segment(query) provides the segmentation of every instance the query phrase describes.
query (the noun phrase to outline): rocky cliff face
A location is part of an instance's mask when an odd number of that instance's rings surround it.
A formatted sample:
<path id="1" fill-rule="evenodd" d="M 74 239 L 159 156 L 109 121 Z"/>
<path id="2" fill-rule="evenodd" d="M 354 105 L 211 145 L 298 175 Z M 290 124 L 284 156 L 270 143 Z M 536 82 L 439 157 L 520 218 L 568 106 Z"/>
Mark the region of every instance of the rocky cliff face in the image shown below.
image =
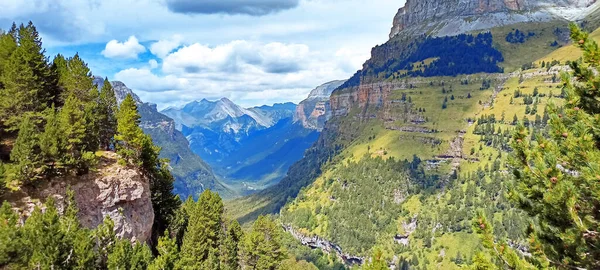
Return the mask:
<path id="1" fill-rule="evenodd" d="M 35 207 L 41 205 L 41 202 L 50 197 L 55 198 L 59 210 L 64 209 L 67 188 L 70 187 L 74 192 L 75 200 L 79 209 L 79 218 L 82 225 L 91 229 L 102 223 L 104 218 L 108 216 L 114 221 L 116 233 L 119 237 L 141 242 L 147 241 L 151 235 L 154 218 L 149 180 L 137 169 L 122 166 L 117 164 L 117 155 L 107 151 L 101 159 L 97 171 L 81 176 L 56 179 L 39 187 L 26 189 L 11 195 L 8 201 L 25 217 L 29 216 Z"/>
<path id="2" fill-rule="evenodd" d="M 312 90 L 307 99 L 299 103 L 294 114 L 294 122 L 299 122 L 306 128 L 321 131 L 323 128 L 325 123 L 331 116 L 331 112 L 329 100 L 331 93 L 346 81 L 341 80 L 326 83 Z"/>
<path id="3" fill-rule="evenodd" d="M 555 19 L 577 20 L 584 18 L 586 14 L 592 11 L 591 7 L 597 0 L 442 0 L 407 0 L 405 6 L 400 9 L 394 19 L 391 31 L 390 39 L 405 31 L 410 34 L 421 34 L 428 33 L 440 36 L 457 34 L 477 30 L 485 29 L 495 26 L 508 25 L 514 23 L 530 21 L 549 21 Z"/>

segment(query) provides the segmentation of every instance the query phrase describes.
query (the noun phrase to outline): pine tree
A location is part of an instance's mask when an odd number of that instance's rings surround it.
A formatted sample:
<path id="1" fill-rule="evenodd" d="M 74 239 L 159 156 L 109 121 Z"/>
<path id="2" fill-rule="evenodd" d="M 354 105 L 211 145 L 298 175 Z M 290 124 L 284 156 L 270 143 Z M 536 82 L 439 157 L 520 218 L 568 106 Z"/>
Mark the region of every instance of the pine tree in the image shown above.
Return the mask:
<path id="1" fill-rule="evenodd" d="M 49 198 L 45 204 L 46 208 L 43 212 L 38 206 L 26 221 L 23 229 L 25 234 L 24 238 L 31 251 L 31 256 L 28 265 L 30 269 L 61 269 L 69 262 L 68 258 L 71 248 L 70 243 L 64 240 L 66 236 L 61 227 L 60 217 L 55 205 L 53 198 Z"/>
<path id="2" fill-rule="evenodd" d="M 169 169 L 169 163 L 165 160 L 161 161 L 158 161 L 159 167 L 155 164 L 151 175 L 151 195 L 152 203 L 155 214 L 155 218 L 153 228 L 153 238 L 155 241 L 158 237 L 158 232 L 167 230 L 175 218 L 177 210 L 181 207 L 181 201 L 178 196 L 173 194 L 173 187 L 174 179 Z M 158 156 L 158 152 L 156 152 L 156 156 Z"/>
<path id="3" fill-rule="evenodd" d="M 108 258 L 110 254 L 112 254 L 114 248 L 117 242 L 118 241 L 114 231 L 114 223 L 109 217 L 105 217 L 102 224 L 97 227 L 94 234 L 96 240 L 97 248 L 97 253 L 96 268 L 102 269 L 106 269 L 108 266 Z"/>
<path id="4" fill-rule="evenodd" d="M 62 161 L 65 165 L 76 169 L 78 173 L 85 172 L 89 164 L 86 158 L 90 156 L 85 154 L 86 125 L 86 121 L 84 113 L 84 107 L 81 101 L 73 95 L 70 95 L 67 99 L 59 114 L 59 119 L 62 135 L 65 141 L 65 154 Z"/>
<path id="5" fill-rule="evenodd" d="M 226 270 L 234 270 L 239 268 L 239 255 L 238 244 L 241 240 L 243 236 L 243 232 L 241 227 L 238 222 L 234 219 L 227 227 L 227 232 L 221 248 L 222 252 L 221 257 L 221 269 Z"/>
<path id="6" fill-rule="evenodd" d="M 94 101 L 94 97 L 90 95 L 90 91 L 92 91 L 94 87 L 92 74 L 86 63 L 80 58 L 78 54 L 76 54 L 72 57 L 65 59 L 62 55 L 58 55 L 54 60 L 54 64 L 57 66 L 59 77 L 59 84 L 64 90 L 62 100 L 66 100 L 71 94 L 83 101 L 84 103 Z"/>
<path id="7" fill-rule="evenodd" d="M 108 151 L 114 143 L 113 140 L 116 132 L 117 126 L 117 121 L 116 117 L 118 108 L 117 101 L 115 96 L 114 91 L 110 83 L 106 77 L 100 92 L 98 113 L 99 117 L 100 134 L 100 147 Z"/>
<path id="8" fill-rule="evenodd" d="M 128 94 L 121 104 L 117 116 L 117 134 L 115 137 L 117 144 L 117 151 L 126 162 L 141 165 L 140 157 L 142 152 L 144 136 L 142 129 L 139 127 L 140 117 L 137 110 L 137 106 L 134 100 L 130 94 Z"/>
<path id="9" fill-rule="evenodd" d="M 56 86 L 51 69 L 44 54 L 45 52 L 42 48 L 42 42 L 36 29 L 30 21 L 27 26 L 21 25 L 15 32 L 14 38 L 18 45 L 5 61 L 3 67 L 2 76 L 0 79 L 4 88 L 0 93 L 0 119 L 3 119 L 5 125 L 9 127 L 9 130 L 15 130 L 26 113 L 32 113 L 38 115 L 52 104 L 53 97 L 56 93 Z M 8 45 L 7 52 L 13 49 L 12 45 Z M 8 55 L 9 53 L 3 52 Z"/>
<path id="10" fill-rule="evenodd" d="M 23 239 L 21 232 L 19 229 L 19 217 L 15 211 L 13 211 L 12 206 L 6 201 L 4 201 L 0 209 L 0 243 L 3 243 L 0 246 L 0 267 L 7 266 L 7 269 L 18 268 L 16 265 L 21 265 L 25 264 L 26 258 L 24 258 L 28 253 L 24 246 Z"/>
<path id="11" fill-rule="evenodd" d="M 185 269 L 214 269 L 214 264 L 218 264 L 219 248 L 221 242 L 222 228 L 223 203 L 219 195 L 206 189 L 201 195 L 190 214 L 187 228 L 181 249 L 181 259 L 179 263 L 180 268 Z"/>
<path id="12" fill-rule="evenodd" d="M 4 68 L 8 60 L 17 47 L 16 32 L 16 25 L 13 23 L 11 31 L 4 33 L 0 33 L 0 89 L 4 88 L 1 80 Z"/>
<path id="13" fill-rule="evenodd" d="M 41 134 L 39 143 L 43 161 L 44 164 L 50 167 L 48 172 L 52 172 L 55 168 L 56 163 L 64 154 L 64 146 L 63 135 L 61 131 L 61 126 L 59 120 L 59 115 L 57 111 L 56 112 L 53 107 L 48 110 L 46 120 L 46 124 L 44 128 L 44 132 Z"/>
<path id="14" fill-rule="evenodd" d="M 64 215 L 60 218 L 61 228 L 61 232 L 64 233 L 64 238 L 61 240 L 66 243 L 70 248 L 68 251 L 68 260 L 62 264 L 65 268 L 80 269 L 89 269 L 93 268 L 96 259 L 94 251 L 95 243 L 90 231 L 87 229 L 81 227 L 78 216 L 77 217 L 79 211 L 74 198 L 75 195 L 72 189 L 68 188 L 66 193 L 67 197 L 65 204 Z"/>
<path id="15" fill-rule="evenodd" d="M 133 250 L 131 243 L 128 241 L 123 239 L 119 239 L 116 243 L 111 252 L 108 256 L 108 266 L 107 264 L 109 270 L 123 270 L 130 269 L 132 260 Z"/>
<path id="16" fill-rule="evenodd" d="M 260 216 L 254 223 L 250 232 L 245 235 L 241 244 L 242 258 L 242 265 L 243 269 L 257 269 L 272 270 L 277 269 L 279 263 L 287 257 L 286 251 L 283 246 L 281 238 L 282 231 L 272 220 L 265 216 Z"/>
<path id="17" fill-rule="evenodd" d="M 146 270 L 153 259 L 152 253 L 149 247 L 145 244 L 136 243 L 133 247 L 130 265 L 129 269 L 134 270 Z M 126 241 L 128 244 L 130 242 Z"/>
<path id="18" fill-rule="evenodd" d="M 11 171 L 7 185 L 11 189 L 18 189 L 21 184 L 35 180 L 40 173 L 39 169 L 41 165 L 42 159 L 40 154 L 38 132 L 36 127 L 31 118 L 25 117 L 19 125 L 19 132 L 10 156 L 12 162 Z"/>
<path id="19" fill-rule="evenodd" d="M 189 215 L 194 211 L 195 203 L 191 194 L 184 203 L 177 209 L 176 208 L 175 214 L 170 223 L 168 231 L 171 232 L 171 237 L 175 238 L 177 246 L 181 247 L 186 229 L 189 222 Z"/>
<path id="20" fill-rule="evenodd" d="M 88 97 L 91 101 L 84 102 L 84 107 L 85 129 L 86 129 L 84 142 L 84 149 L 89 152 L 95 152 L 99 149 L 100 143 L 100 124 L 99 97 L 99 93 L 97 87 L 93 86 L 89 92 L 88 90 Z"/>
<path id="21" fill-rule="evenodd" d="M 177 244 L 176 239 L 170 238 L 166 230 L 164 236 L 160 237 L 157 244 L 156 248 L 159 254 L 149 267 L 148 269 L 153 270 L 165 270 L 174 269 L 179 259 L 179 252 Z"/>
<path id="22" fill-rule="evenodd" d="M 385 270 L 389 269 L 386 261 L 382 258 L 382 254 L 381 250 L 377 249 L 376 248 L 370 262 L 363 266 L 362 270 Z"/>

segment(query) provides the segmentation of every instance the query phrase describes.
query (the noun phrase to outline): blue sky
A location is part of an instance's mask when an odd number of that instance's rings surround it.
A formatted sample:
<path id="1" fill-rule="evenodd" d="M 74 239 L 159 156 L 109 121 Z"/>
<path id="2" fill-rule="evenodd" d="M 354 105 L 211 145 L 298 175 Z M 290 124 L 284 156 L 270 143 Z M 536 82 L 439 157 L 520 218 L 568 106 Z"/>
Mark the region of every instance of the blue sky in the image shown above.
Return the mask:
<path id="1" fill-rule="evenodd" d="M 299 102 L 315 87 L 328 81 L 349 78 L 368 59 L 371 48 L 387 41 L 393 17 L 399 8 L 403 6 L 405 0 L 27 0 L 1 0 L 0 5 L 0 28 L 7 29 L 13 21 L 22 22 L 33 21 L 40 32 L 48 55 L 62 54 L 68 56 L 78 52 L 89 65 L 94 75 L 106 76 L 111 80 L 122 80 L 145 101 L 159 104 L 159 108 L 181 105 L 194 100 L 226 97 L 243 106 L 252 106 L 286 101 Z"/>

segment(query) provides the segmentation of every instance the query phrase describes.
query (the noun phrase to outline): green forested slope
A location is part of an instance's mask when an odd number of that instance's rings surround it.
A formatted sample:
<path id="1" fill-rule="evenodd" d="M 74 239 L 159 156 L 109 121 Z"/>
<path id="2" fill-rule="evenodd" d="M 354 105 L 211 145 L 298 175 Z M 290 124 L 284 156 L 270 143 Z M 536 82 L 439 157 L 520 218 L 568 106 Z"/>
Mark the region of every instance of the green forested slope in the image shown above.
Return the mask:
<path id="1" fill-rule="evenodd" d="M 402 77 L 403 69 L 398 73 L 364 71 L 357 73 L 369 83 L 379 81 L 398 85 L 389 95 L 383 105 L 371 106 L 355 103 L 348 113 L 331 120 L 317 143 L 278 186 L 256 195 L 231 203 L 228 210 L 243 222 L 260 213 L 272 211 L 280 213 L 280 220 L 307 236 L 319 236 L 340 246 L 346 254 L 367 257 L 376 249 L 382 250 L 385 260 L 418 269 L 455 269 L 474 262 L 476 251 L 485 250 L 471 223 L 482 211 L 494 227 L 493 235 L 499 239 L 512 239 L 512 247 L 527 246 L 525 231 L 531 219 L 514 205 L 506 194 L 514 184 L 509 158 L 512 152 L 511 139 L 518 123 L 523 123 L 536 136 L 543 136 L 550 117 L 544 110 L 548 104 L 563 104 L 565 96 L 560 77 L 567 63 L 579 57 L 568 43 L 568 30 L 566 22 L 552 22 L 545 24 L 520 24 L 491 30 L 494 45 L 503 55 L 504 73 L 490 74 L 481 73 L 448 77 Z M 378 65 L 393 66 L 390 61 L 402 63 L 402 58 L 380 59 L 375 48 L 373 58 L 365 67 L 378 71 Z M 355 77 L 334 93 L 333 98 L 357 91 Z M 532 34 L 521 42 L 509 42 L 507 37 L 517 29 Z M 426 68 L 431 61 L 413 63 L 413 67 Z M 389 50 L 398 47 L 398 40 L 391 40 Z M 562 51 L 566 53 L 568 58 L 555 58 Z M 425 121 L 410 122 L 417 117 Z"/>

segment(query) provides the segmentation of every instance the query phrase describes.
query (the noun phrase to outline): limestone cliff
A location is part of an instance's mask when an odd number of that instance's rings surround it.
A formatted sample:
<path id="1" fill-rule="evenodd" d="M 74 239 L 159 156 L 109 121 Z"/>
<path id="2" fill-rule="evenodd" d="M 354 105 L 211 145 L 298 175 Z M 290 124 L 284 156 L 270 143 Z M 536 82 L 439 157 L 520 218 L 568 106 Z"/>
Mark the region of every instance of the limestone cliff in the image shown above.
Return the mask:
<path id="1" fill-rule="evenodd" d="M 431 34 L 439 36 L 458 34 L 476 30 L 486 29 L 496 26 L 507 25 L 520 22 L 535 21 L 549 21 L 555 19 L 579 20 L 594 9 L 590 8 L 597 0 L 442 0 L 407 0 L 405 6 L 400 8 L 393 21 L 390 38 L 397 36 L 400 32 L 411 34 Z"/>
<path id="2" fill-rule="evenodd" d="M 324 124 L 331 116 L 331 111 L 329 102 L 329 98 L 332 92 L 346 81 L 340 80 L 326 83 L 312 90 L 307 99 L 300 102 L 296 109 L 294 116 L 294 122 L 300 122 L 306 128 L 320 131 L 324 128 Z"/>
<path id="3" fill-rule="evenodd" d="M 90 228 L 95 228 L 102 223 L 104 218 L 108 216 L 114 221 L 116 236 L 134 241 L 144 242 L 150 239 L 154 217 L 149 180 L 136 168 L 122 166 L 118 164 L 116 154 L 111 152 L 105 152 L 98 165 L 97 170 L 81 176 L 59 177 L 34 188 L 30 187 L 14 193 L 7 195 L 7 199 L 24 218 L 30 215 L 35 206 L 39 206 L 50 197 L 55 198 L 59 210 L 62 212 L 68 186 L 74 191 L 75 200 L 79 209 L 79 218 L 83 226 Z"/>

